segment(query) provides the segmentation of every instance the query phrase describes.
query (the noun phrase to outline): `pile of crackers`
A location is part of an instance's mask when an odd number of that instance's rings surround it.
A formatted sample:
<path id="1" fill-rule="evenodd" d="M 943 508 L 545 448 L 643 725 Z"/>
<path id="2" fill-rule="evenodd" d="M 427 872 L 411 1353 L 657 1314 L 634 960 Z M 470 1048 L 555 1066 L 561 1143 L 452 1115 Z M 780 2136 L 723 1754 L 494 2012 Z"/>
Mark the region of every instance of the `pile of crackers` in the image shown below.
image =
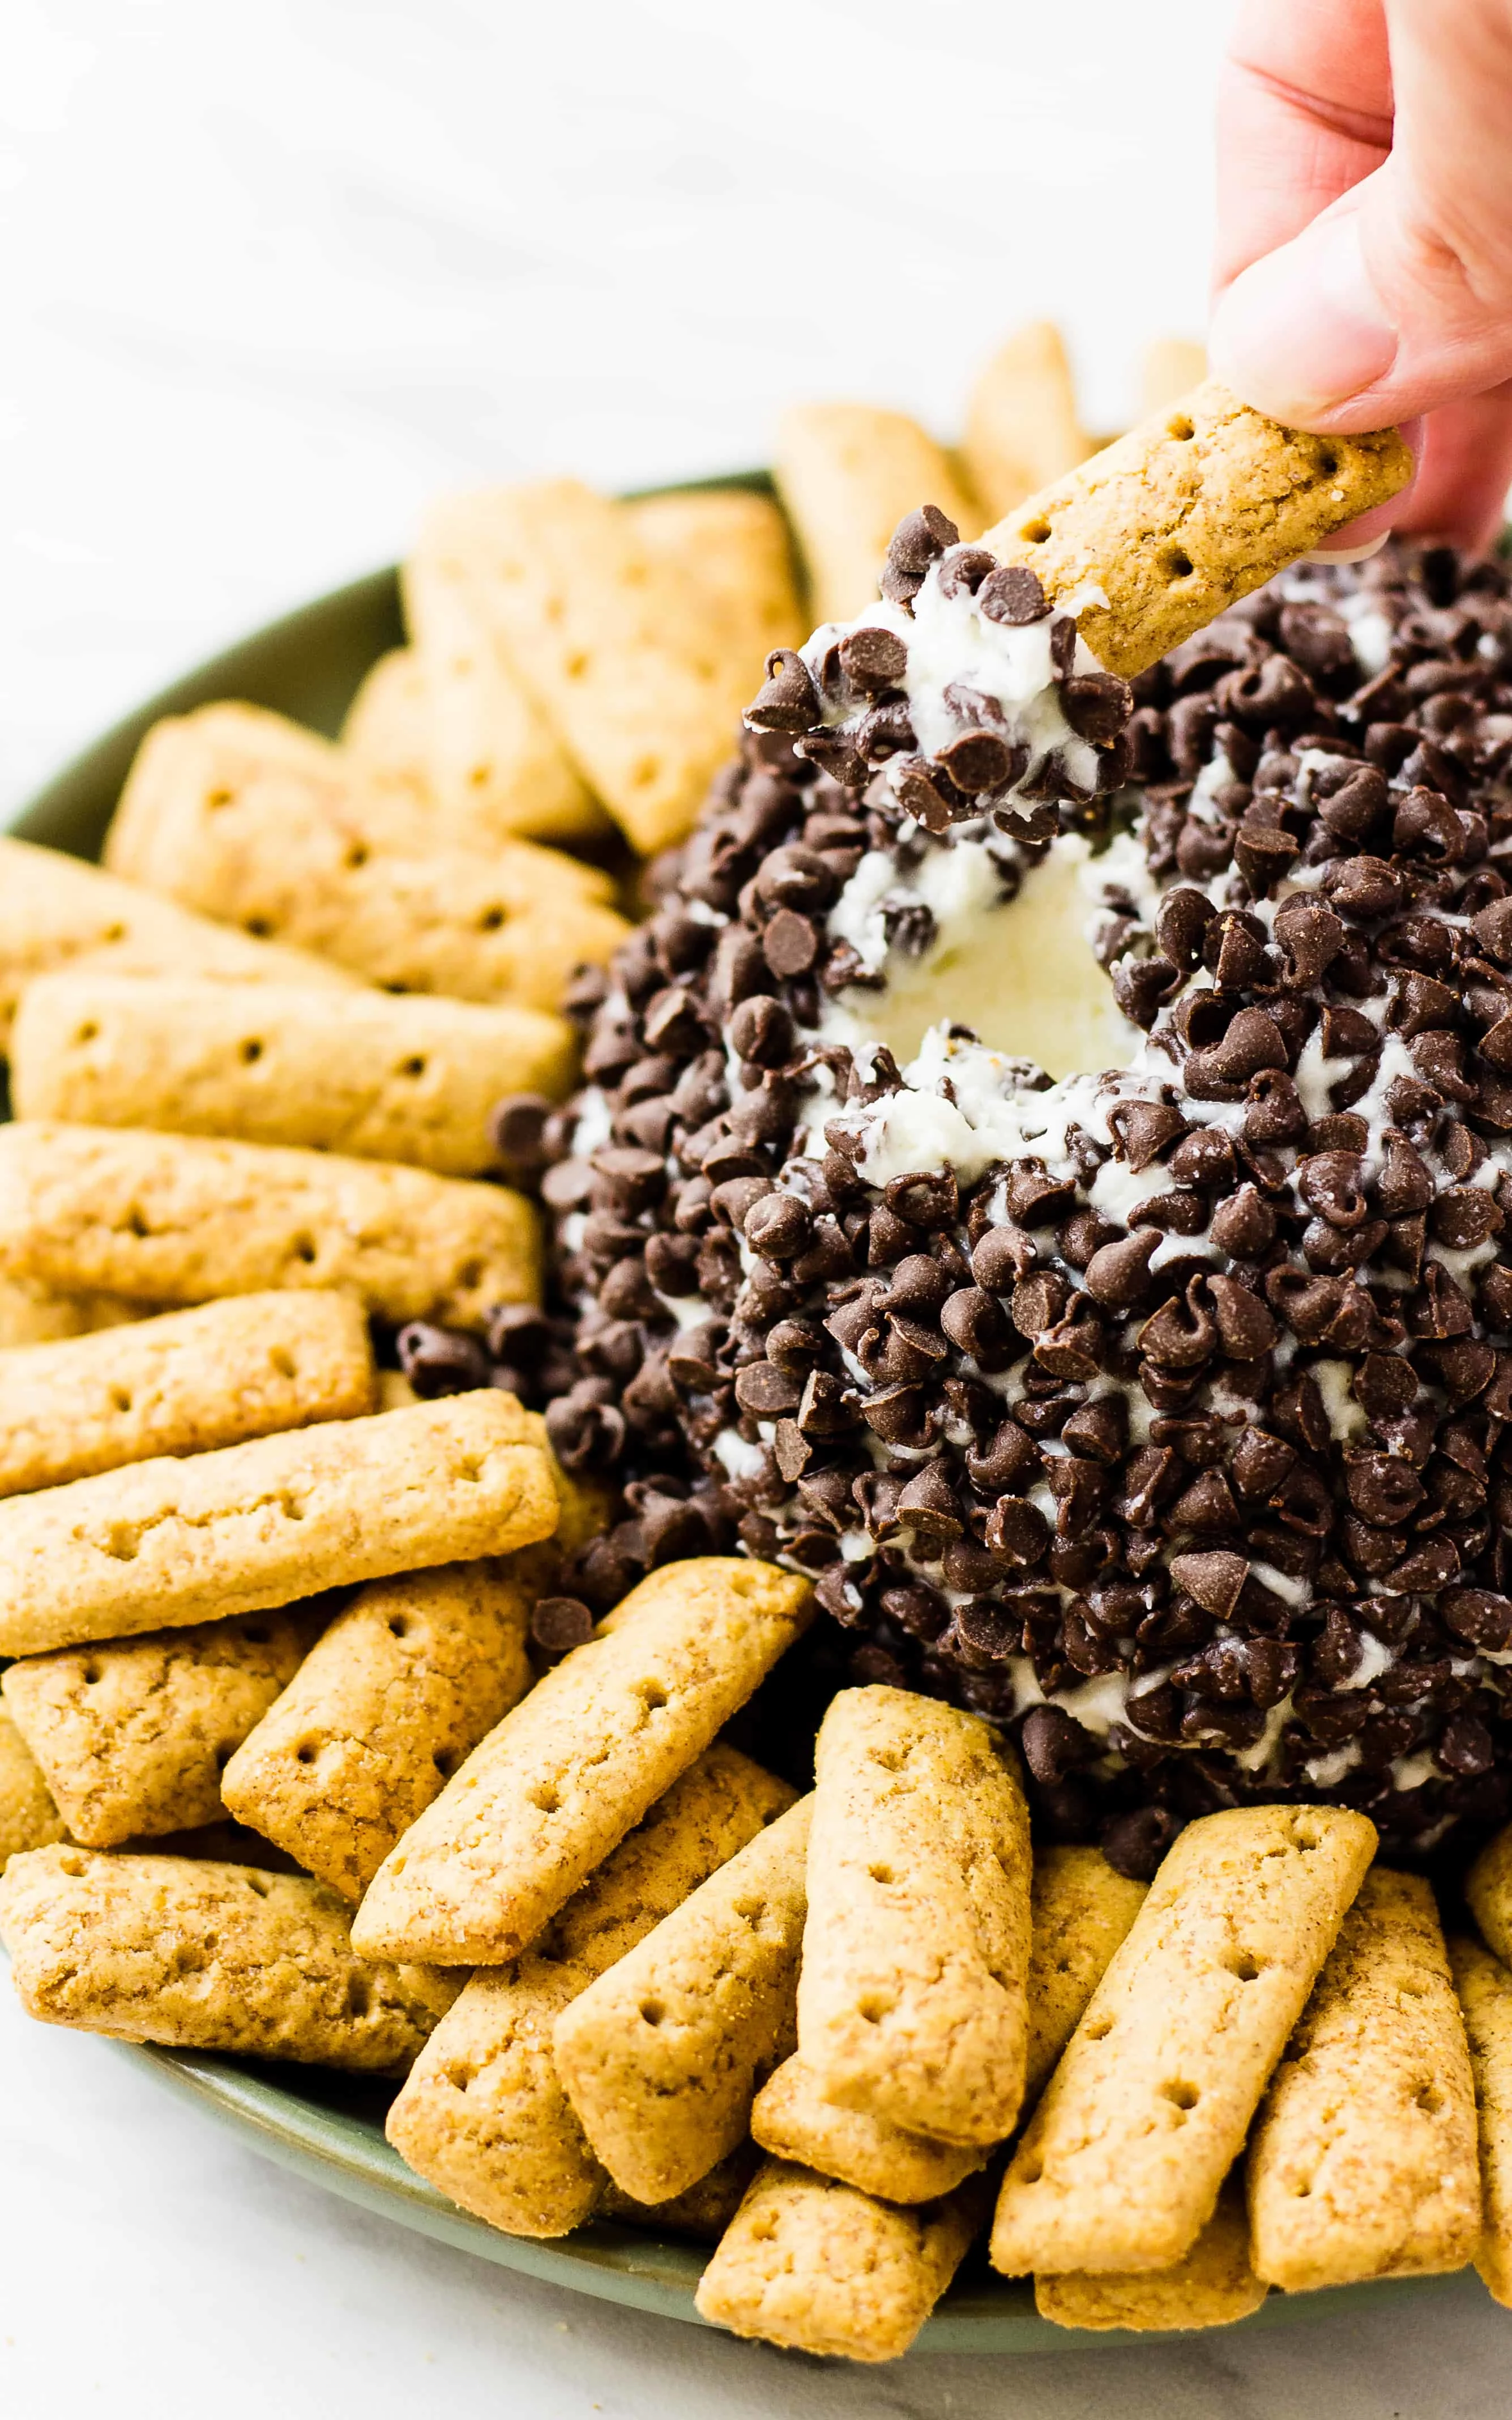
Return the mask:
<path id="1" fill-rule="evenodd" d="M 778 450 L 783 503 L 735 488 L 617 504 L 563 480 L 457 498 L 434 513 L 403 578 L 409 643 L 373 669 L 336 743 L 235 701 L 158 725 L 133 766 L 99 867 L 0 839 L 0 1034 L 16 1117 L 0 1137 L 0 1911 L 17 1992 L 36 2017 L 138 2040 L 321 2065 L 397 2081 L 388 2134 L 413 2168 L 497 2227 L 546 2239 L 609 2217 L 715 2242 L 699 2308 L 740 2334 L 871 2362 L 903 2352 L 976 2240 L 1063 2325 L 1165 2329 L 1236 2319 L 1268 2291 L 1464 2265 L 1512 2298 L 1512 1835 L 1484 1853 L 1467 1890 L 1481 1939 L 1445 1944 L 1427 1885 L 1374 1867 L 1371 1825 L 1347 1809 L 1239 1809 L 1190 1826 L 1146 1893 L 1088 1849 L 1032 1850 L 1015 1757 L 981 1719 L 885 1686 L 844 1690 L 825 1716 L 808 1797 L 730 1744 L 727 1728 L 813 1617 L 809 1584 L 777 1566 L 718 1556 L 664 1565 L 564 1656 L 538 1615 L 569 1557 L 611 1516 L 606 1494 L 557 1464 L 541 1418 L 495 1387 L 418 1400 L 393 1364 L 396 1332 L 419 1320 L 485 1339 L 542 1289 L 536 1209 L 500 1179 L 499 1101 L 564 1099 L 577 1075 L 563 987 L 625 939 L 640 859 L 686 834 L 772 650 L 866 604 L 894 523 L 926 496 L 972 535 L 1089 453 L 1059 337 L 1030 328 L 988 365 L 954 454 L 899 414 L 832 403 L 790 413 Z M 1156 349 L 1150 405 L 1193 383 L 1190 349 Z"/>

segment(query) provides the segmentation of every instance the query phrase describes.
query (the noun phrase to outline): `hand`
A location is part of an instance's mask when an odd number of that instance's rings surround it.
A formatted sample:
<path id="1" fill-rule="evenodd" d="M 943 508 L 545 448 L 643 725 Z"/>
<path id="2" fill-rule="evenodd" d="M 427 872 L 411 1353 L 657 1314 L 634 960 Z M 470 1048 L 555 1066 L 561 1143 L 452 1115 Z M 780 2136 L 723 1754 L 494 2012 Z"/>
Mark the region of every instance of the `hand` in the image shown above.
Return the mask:
<path id="1" fill-rule="evenodd" d="M 1339 545 L 1356 544 L 1388 525 L 1485 547 L 1500 528 L 1512 460 L 1512 0 L 1242 0 L 1219 97 L 1216 302 L 1209 349 L 1214 372 L 1253 406 L 1288 424 L 1320 431 L 1356 432 L 1425 416 L 1415 487 L 1339 535 Z"/>

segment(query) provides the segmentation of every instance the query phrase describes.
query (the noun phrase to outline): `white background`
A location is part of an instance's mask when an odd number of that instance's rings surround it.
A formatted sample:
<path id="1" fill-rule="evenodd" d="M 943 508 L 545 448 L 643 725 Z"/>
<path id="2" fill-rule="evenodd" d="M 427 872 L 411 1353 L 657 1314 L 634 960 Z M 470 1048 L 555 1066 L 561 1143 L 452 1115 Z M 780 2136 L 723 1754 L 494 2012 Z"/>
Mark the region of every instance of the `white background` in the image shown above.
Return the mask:
<path id="1" fill-rule="evenodd" d="M 1071 334 L 1093 427 L 1126 416 L 1145 336 L 1200 331 L 1210 209 L 1210 100 L 1228 0 L 0 0 L 0 816 L 121 710 L 241 630 L 401 551 L 424 498 L 448 482 L 562 468 L 625 485 L 759 462 L 783 400 L 847 393 L 909 407 L 949 434 L 969 370 L 1010 322 L 1051 311 Z M 1512 2327 L 1469 2278 L 1361 2318 L 1317 2309 L 1288 2333 L 1012 2362 L 918 2357 L 884 2373 L 843 2373 L 543 2289 L 357 2212 L 266 2165 L 105 2045 L 28 2026 L 0 1990 L 0 2412 L 7 2420 L 412 2420 L 434 2413 L 734 2420 L 821 2414 L 1079 2415 L 1106 2402 L 1129 2420 L 1308 2413 L 1335 2420 L 1462 2420 L 1504 2411 Z"/>

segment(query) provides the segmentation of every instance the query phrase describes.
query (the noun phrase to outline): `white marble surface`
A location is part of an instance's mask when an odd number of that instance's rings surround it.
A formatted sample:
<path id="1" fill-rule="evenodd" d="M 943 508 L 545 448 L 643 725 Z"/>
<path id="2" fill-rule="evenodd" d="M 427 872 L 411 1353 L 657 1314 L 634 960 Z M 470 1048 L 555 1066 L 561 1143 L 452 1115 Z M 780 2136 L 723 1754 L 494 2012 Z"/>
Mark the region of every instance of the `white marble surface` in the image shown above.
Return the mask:
<path id="1" fill-rule="evenodd" d="M 849 392 L 910 406 L 949 430 L 969 366 L 1014 318 L 1054 310 L 1072 332 L 1094 426 L 1124 415 L 1144 335 L 1200 326 L 1207 233 L 1207 104 L 1229 1 L 810 0 L 788 11 L 736 0 L 9 0 L 0 13 L 0 196 L 5 234 L 0 399 L 0 814 L 116 713 L 239 630 L 400 551 L 423 498 L 448 481 L 561 467 L 625 484 L 758 461 L 774 410 L 788 397 Z M 262 2162 L 104 2045 L 29 2026 L 0 1992 L 0 2411 L 10 2420 L 170 2420 L 205 2410 L 220 2420 L 413 2420 L 417 2412 L 765 2420 L 852 2413 L 1067 2415 L 1107 2402 L 1130 2420 L 1316 2413 L 1336 2420 L 1473 2420 L 1504 2411 L 1512 2327 L 1471 2280 L 1362 2318 L 1318 2311 L 1285 2334 L 1005 2362 L 917 2356 L 891 2372 L 848 2374 L 532 2286 L 331 2200 Z"/>

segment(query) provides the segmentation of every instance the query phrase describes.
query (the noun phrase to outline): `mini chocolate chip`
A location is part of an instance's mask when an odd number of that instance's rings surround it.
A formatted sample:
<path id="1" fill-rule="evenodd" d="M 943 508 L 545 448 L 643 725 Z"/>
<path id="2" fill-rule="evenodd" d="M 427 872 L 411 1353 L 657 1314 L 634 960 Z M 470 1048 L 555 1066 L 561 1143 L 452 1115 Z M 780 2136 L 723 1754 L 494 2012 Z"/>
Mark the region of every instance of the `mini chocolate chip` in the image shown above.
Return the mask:
<path id="1" fill-rule="evenodd" d="M 532 1641 L 548 1654 L 562 1655 L 587 1642 L 594 1629 L 594 1618 L 589 1606 L 579 1598 L 563 1595 L 539 1598 L 532 1613 L 530 1626 Z"/>
<path id="2" fill-rule="evenodd" d="M 1132 1171 L 1138 1172 L 1149 1165 L 1188 1131 L 1187 1122 L 1174 1106 L 1160 1102 L 1136 1100 L 1119 1104 L 1109 1112 L 1108 1125 L 1122 1146 L 1122 1153 Z"/>
<path id="3" fill-rule="evenodd" d="M 795 649 L 779 647 L 766 657 L 764 685 L 745 714 L 748 726 L 759 730 L 796 733 L 807 732 L 821 720 L 820 700 L 807 664 Z"/>
<path id="4" fill-rule="evenodd" d="M 770 970 L 780 979 L 805 974 L 816 962 L 819 952 L 819 934 L 813 920 L 790 908 L 779 908 L 767 923 L 762 941 L 763 952 Z"/>
<path id="5" fill-rule="evenodd" d="M 735 1399 L 741 1409 L 761 1418 L 771 1418 L 796 1410 L 803 1395 L 803 1382 L 796 1374 L 780 1370 L 769 1360 L 759 1360 L 748 1364 L 737 1373 L 734 1386 Z"/>
<path id="6" fill-rule="evenodd" d="M 1119 1008 L 1131 1021 L 1147 1031 L 1152 1026 L 1161 1005 L 1180 987 L 1180 971 L 1162 955 L 1142 959 L 1125 955 L 1112 969 L 1112 989 Z"/>
<path id="7" fill-rule="evenodd" d="M 1160 1233 L 1152 1228 L 1143 1228 L 1116 1243 L 1103 1246 L 1094 1254 L 1086 1271 L 1087 1290 L 1096 1300 L 1114 1310 L 1133 1309 L 1142 1301 L 1149 1290 L 1149 1263 L 1160 1243 Z"/>
<path id="8" fill-rule="evenodd" d="M 1091 1733 L 1062 1708 L 1043 1703 L 1031 1709 L 1026 1717 L 1019 1737 L 1026 1763 L 1034 1778 L 1042 1784 L 1058 1783 L 1071 1772 L 1098 1757 L 1101 1745 Z"/>
<path id="9" fill-rule="evenodd" d="M 728 1029 L 729 1041 L 741 1059 L 761 1067 L 773 1068 L 783 1065 L 792 1055 L 795 1038 L 793 1019 L 787 1008 L 771 995 L 761 995 L 739 1001 L 731 1016 Z"/>
<path id="10" fill-rule="evenodd" d="M 563 1468 L 573 1473 L 608 1469 L 617 1461 L 624 1449 L 626 1429 L 624 1416 L 614 1405 L 574 1401 L 570 1396 L 549 1404 L 546 1413 L 547 1431 L 553 1449 Z"/>
<path id="11" fill-rule="evenodd" d="M 1198 1127 L 1184 1137 L 1177 1145 L 1168 1161 L 1172 1175 L 1182 1185 L 1210 1188 L 1231 1186 L 1237 1170 L 1232 1143 L 1227 1134 L 1219 1127 Z"/>
<path id="12" fill-rule="evenodd" d="M 1276 1214 L 1253 1184 L 1245 1183 L 1215 1210 L 1210 1230 L 1212 1242 L 1227 1255 L 1237 1260 L 1257 1259 L 1270 1248 L 1276 1233 Z"/>
<path id="13" fill-rule="evenodd" d="M 807 1249 L 812 1238 L 812 1222 L 808 1207 L 794 1195 L 779 1191 L 762 1196 L 747 1212 L 743 1231 L 749 1245 L 767 1258 L 779 1262 L 791 1260 Z"/>
<path id="14" fill-rule="evenodd" d="M 546 1129 L 555 1106 L 544 1096 L 533 1093 L 519 1093 L 501 1099 L 489 1117 L 489 1136 L 501 1165 L 516 1182 L 532 1182 L 546 1168 L 551 1156 L 547 1146 Z"/>
<path id="15" fill-rule="evenodd" d="M 1097 746 L 1106 746 L 1121 731 L 1133 708 L 1133 694 L 1127 683 L 1112 674 L 1101 673 L 1068 678 L 1062 683 L 1058 696 L 1067 721 L 1076 735 Z"/>
<path id="16" fill-rule="evenodd" d="M 973 1486 L 983 1496 L 997 1496 L 1028 1481 L 1031 1474 L 1037 1474 L 1041 1466 L 1041 1451 L 1028 1433 L 1012 1419 L 1003 1419 L 984 1448 L 968 1450 L 965 1458 L 966 1473 Z"/>
<path id="17" fill-rule="evenodd" d="M 1007 786 L 1024 768 L 1017 764 L 1017 754 L 1001 737 L 989 730 L 975 728 L 966 731 L 938 750 L 936 758 L 957 788 L 967 795 L 995 794 Z"/>
<path id="18" fill-rule="evenodd" d="M 826 909 L 836 896 L 838 888 L 833 870 L 827 860 L 817 852 L 796 844 L 773 850 L 764 860 L 755 878 L 756 896 L 768 906 L 793 908 L 809 913 Z"/>
<path id="19" fill-rule="evenodd" d="M 1182 1826 L 1180 1818 L 1166 1807 L 1152 1805 L 1117 1815 L 1103 1825 L 1098 1839 L 1103 1855 L 1116 1871 L 1129 1879 L 1143 1883 L 1151 1882 Z"/>
<path id="20" fill-rule="evenodd" d="M 889 567 L 918 577 L 927 573 L 932 563 L 959 541 L 959 530 L 936 505 L 927 504 L 906 514 L 896 527 L 887 547 L 887 559 Z"/>
<path id="21" fill-rule="evenodd" d="M 871 696 L 902 685 L 907 663 L 907 646 L 902 638 L 884 627 L 862 623 L 849 631 L 839 643 L 840 665 L 853 691 Z"/>
<path id="22" fill-rule="evenodd" d="M 395 1343 L 401 1369 L 418 1395 L 429 1399 L 486 1387 L 489 1382 L 489 1358 L 482 1343 L 475 1338 L 430 1323 L 415 1321 L 400 1328 Z"/>
<path id="23" fill-rule="evenodd" d="M 1439 1600 L 1438 1613 L 1449 1631 L 1473 1648 L 1501 1652 L 1512 1645 L 1512 1598 L 1493 1591 L 1478 1589 L 1453 1589 Z"/>
<path id="24" fill-rule="evenodd" d="M 1037 576 L 1025 566 L 1007 566 L 993 572 L 977 590 L 978 607 L 986 619 L 1010 626 L 1023 626 L 1041 621 L 1050 611 L 1049 601 Z"/>
<path id="25" fill-rule="evenodd" d="M 1025 1499 L 1005 1495 L 999 1498 L 986 1523 L 985 1542 L 993 1553 L 1014 1566 L 1028 1567 L 1041 1559 L 1049 1542 L 1049 1526 L 1039 1508 Z"/>
<path id="26" fill-rule="evenodd" d="M 1245 1557 L 1222 1549 L 1210 1552 L 1181 1554 L 1171 1559 L 1171 1577 L 1208 1612 L 1227 1622 L 1233 1615 L 1250 1573 Z"/>

